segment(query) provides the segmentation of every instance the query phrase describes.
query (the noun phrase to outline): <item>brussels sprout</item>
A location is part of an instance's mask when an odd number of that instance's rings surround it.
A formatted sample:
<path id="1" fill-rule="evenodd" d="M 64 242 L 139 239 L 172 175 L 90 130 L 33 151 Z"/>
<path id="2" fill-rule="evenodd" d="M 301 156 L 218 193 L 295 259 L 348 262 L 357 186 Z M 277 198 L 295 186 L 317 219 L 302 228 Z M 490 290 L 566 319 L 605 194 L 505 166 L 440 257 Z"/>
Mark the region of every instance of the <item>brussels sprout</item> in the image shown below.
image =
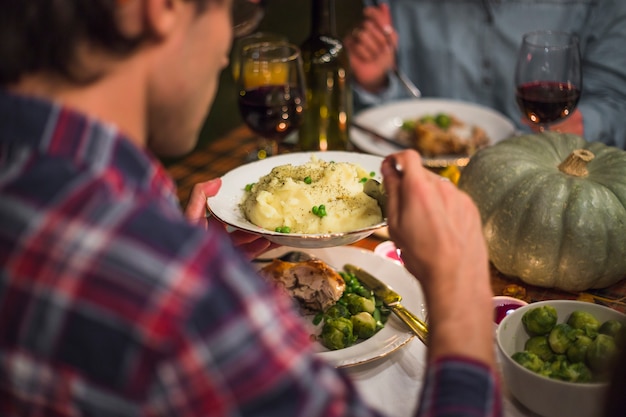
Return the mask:
<path id="1" fill-rule="evenodd" d="M 356 339 L 353 334 L 353 327 L 351 319 L 340 317 L 338 318 L 330 318 L 325 321 L 321 331 L 320 340 L 323 345 L 329 349 L 334 350 L 345 348 L 353 344 Z"/>
<path id="2" fill-rule="evenodd" d="M 600 325 L 600 323 L 592 314 L 585 311 L 575 311 L 571 313 L 571 314 L 567 322 L 572 328 L 583 330 L 588 337 L 594 338 L 597 336 Z"/>
<path id="3" fill-rule="evenodd" d="M 592 342 L 587 351 L 587 362 L 592 370 L 598 372 L 604 372 L 608 370 L 618 351 L 614 337 L 603 334 L 599 334 Z"/>
<path id="4" fill-rule="evenodd" d="M 402 122 L 401 129 L 407 131 L 411 132 L 415 130 L 417 123 L 417 121 L 413 120 L 406 120 Z"/>
<path id="5" fill-rule="evenodd" d="M 543 368 L 538 372 L 544 376 L 551 377 L 552 379 L 552 374 L 559 371 L 562 366 L 562 362 L 567 361 L 567 357 L 562 354 L 554 354 L 550 360 L 544 362 Z"/>
<path id="6" fill-rule="evenodd" d="M 599 329 L 599 333 L 608 335 L 613 337 L 617 337 L 619 333 L 624 332 L 624 324 L 617 320 L 608 320 L 601 324 Z"/>
<path id="7" fill-rule="evenodd" d="M 361 312 L 352 316 L 351 319 L 353 327 L 353 332 L 356 337 L 362 339 L 367 339 L 374 335 L 378 329 L 376 321 L 371 314 L 365 312 Z"/>
<path id="8" fill-rule="evenodd" d="M 541 360 L 546 361 L 550 360 L 554 355 L 554 353 L 550 347 L 547 336 L 543 335 L 544 336 L 535 336 L 530 338 L 526 341 L 525 348 L 526 351 L 536 354 Z"/>
<path id="9" fill-rule="evenodd" d="M 543 305 L 545 306 L 536 307 L 525 312 L 522 318 L 522 322 L 530 335 L 544 335 L 550 333 L 556 324 L 557 320 L 557 313 L 555 308 L 549 305 Z"/>
<path id="10" fill-rule="evenodd" d="M 377 330 L 378 330 L 382 329 L 387 321 L 389 316 L 391 312 L 392 311 L 386 308 L 376 307 L 376 308 L 372 314 L 373 317 L 376 322 Z"/>
<path id="11" fill-rule="evenodd" d="M 517 352 L 512 355 L 512 359 L 527 369 L 534 372 L 540 372 L 544 366 L 544 362 L 535 354 L 530 352 L 524 351 L 520 351 L 522 352 Z"/>
<path id="12" fill-rule="evenodd" d="M 350 318 L 351 315 L 347 307 L 344 305 L 336 303 L 327 309 L 324 313 L 324 317 L 325 319 L 334 318 L 344 317 L 345 318 Z"/>
<path id="13" fill-rule="evenodd" d="M 436 121 L 435 116 L 431 115 L 425 115 L 419 119 L 419 122 L 424 123 L 436 123 Z M 413 127 L 414 129 L 415 127 L 415 123 Z"/>
<path id="14" fill-rule="evenodd" d="M 570 364 L 565 373 L 567 380 L 571 382 L 591 382 L 593 378 L 592 372 L 587 365 L 583 362 L 578 362 Z"/>
<path id="15" fill-rule="evenodd" d="M 553 328 L 548 337 L 548 339 L 551 349 L 556 353 L 562 354 L 566 353 L 567 349 L 571 346 L 578 336 L 582 334 L 582 330 L 573 328 L 566 323 L 559 323 Z"/>
<path id="16" fill-rule="evenodd" d="M 618 349 L 622 350 L 626 349 L 626 323 L 621 321 L 615 320 L 608 320 L 600 326 L 599 333 L 608 335 L 614 337 Z"/>
<path id="17" fill-rule="evenodd" d="M 351 314 L 356 314 L 362 312 L 373 313 L 375 309 L 375 303 L 372 299 L 363 297 L 353 293 L 348 293 L 350 294 L 346 294 L 346 305 Z"/>
<path id="18" fill-rule="evenodd" d="M 589 347 L 593 341 L 593 339 L 586 335 L 579 335 L 573 343 L 569 347 L 566 352 L 567 357 L 569 361 L 574 362 L 585 362 L 587 353 Z"/>
<path id="19" fill-rule="evenodd" d="M 588 382 L 592 380 L 592 371 L 582 362 L 573 363 L 565 359 L 561 359 L 551 364 L 549 377 L 555 379 L 571 382 Z"/>
<path id="20" fill-rule="evenodd" d="M 452 118 L 448 115 L 443 113 L 440 113 L 436 115 L 435 120 L 436 124 L 441 128 L 445 130 L 449 128 L 451 126 L 452 122 Z"/>

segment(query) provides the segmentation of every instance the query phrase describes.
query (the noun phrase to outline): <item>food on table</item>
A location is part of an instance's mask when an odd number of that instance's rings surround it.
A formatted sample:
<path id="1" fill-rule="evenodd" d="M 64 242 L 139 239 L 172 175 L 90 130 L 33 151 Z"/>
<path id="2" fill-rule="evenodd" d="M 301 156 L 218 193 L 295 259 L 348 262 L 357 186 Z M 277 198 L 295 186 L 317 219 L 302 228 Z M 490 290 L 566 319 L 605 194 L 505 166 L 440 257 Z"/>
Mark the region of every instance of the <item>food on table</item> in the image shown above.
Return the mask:
<path id="1" fill-rule="evenodd" d="M 324 311 L 318 313 L 314 319 L 314 323 L 322 322 L 322 329 L 318 339 L 327 349 L 335 350 L 348 347 L 361 340 L 366 340 L 383 328 L 391 311 L 385 306 L 379 298 L 375 297 L 371 291 L 365 288 L 353 274 L 341 271 L 340 274 L 346 283 L 346 288 L 342 296 L 335 305 Z"/>
<path id="2" fill-rule="evenodd" d="M 527 331 L 532 335 L 546 335 L 554 327 L 558 319 L 556 309 L 548 305 L 535 308 L 525 313 L 522 318 L 522 321 Z"/>
<path id="3" fill-rule="evenodd" d="M 606 380 L 612 363 L 624 345 L 624 334 L 626 330 L 621 322 L 611 319 L 601 324 L 591 313 L 580 310 L 572 312 L 565 322 L 557 322 L 556 311 L 551 305 L 545 305 L 526 311 L 522 317 L 522 323 L 530 336 L 525 343 L 524 350 L 513 354 L 512 358 L 521 365 L 530 370 L 544 376 L 570 382 L 594 382 Z"/>
<path id="4" fill-rule="evenodd" d="M 542 361 L 548 361 L 554 358 L 555 353 L 550 346 L 550 343 L 547 335 L 542 335 L 540 336 L 534 336 L 527 340 L 525 344 L 525 352 L 535 354 Z M 532 366 L 538 371 L 540 370 L 542 363 L 535 358 L 528 355 L 527 354 L 525 359 L 529 359 L 539 366 Z"/>
<path id="5" fill-rule="evenodd" d="M 610 286 L 626 276 L 626 235 L 623 231 L 626 223 L 626 151 L 597 142 L 587 142 L 580 136 L 551 132 L 514 137 L 478 151 L 464 168 L 458 184 L 460 189 L 468 193 L 477 205 L 480 211 L 491 262 L 502 274 L 518 277 L 527 284 L 575 292 Z"/>
<path id="6" fill-rule="evenodd" d="M 593 315 L 587 312 L 583 311 L 576 311 L 571 314 L 567 322 L 570 326 L 574 328 L 583 330 L 586 335 L 590 337 L 594 337 L 598 335 L 599 328 L 601 324 Z"/>
<path id="7" fill-rule="evenodd" d="M 293 298 L 307 311 L 317 312 L 325 310 L 336 303 L 343 294 L 346 286 L 343 278 L 323 261 L 315 259 L 299 262 L 289 262 L 275 259 L 259 271 L 262 276 L 286 291 Z"/>
<path id="8" fill-rule="evenodd" d="M 310 162 L 300 165 L 287 164 L 273 168 L 272 171 L 247 187 L 241 207 L 246 218 L 255 225 L 279 232 L 313 234 L 347 232 L 368 227 L 383 221 L 381 210 L 376 200 L 363 193 L 363 183 L 375 174 L 366 171 L 357 163 L 324 161 L 313 156 Z"/>
<path id="9" fill-rule="evenodd" d="M 615 358 L 619 352 L 615 338 L 611 336 L 603 334 L 599 334 L 591 343 L 588 348 L 586 358 L 591 369 L 603 373 L 609 372 L 610 368 L 613 363 Z"/>
<path id="10" fill-rule="evenodd" d="M 460 168 L 456 165 L 449 165 L 438 172 L 439 175 L 450 180 L 453 184 L 457 185 L 460 178 L 461 171 Z"/>
<path id="11" fill-rule="evenodd" d="M 599 329 L 599 333 L 606 334 L 615 337 L 619 336 L 617 335 L 623 336 L 626 332 L 624 328 L 624 324 L 617 320 L 608 320 L 601 324 Z"/>
<path id="12" fill-rule="evenodd" d="M 524 287 L 517 284 L 507 284 L 502 290 L 502 295 L 521 299 L 522 300 L 526 300 L 527 302 L 527 293 L 525 288 Z"/>
<path id="13" fill-rule="evenodd" d="M 390 312 L 372 292 L 363 287 L 355 276 L 343 271 L 338 272 L 319 259 L 296 262 L 286 262 L 275 258 L 271 263 L 259 270 L 260 275 L 284 290 L 298 302 L 304 315 L 313 315 L 313 324 L 321 327 L 315 337 L 322 345 L 331 350 L 342 349 L 369 338 L 384 327 Z"/>
<path id="14" fill-rule="evenodd" d="M 401 142 L 413 147 L 426 157 L 435 157 L 445 155 L 472 155 L 477 150 L 489 144 L 491 140 L 483 129 L 475 125 L 469 125 L 447 113 L 439 113 L 434 115 L 426 115 L 416 119 L 405 120 L 398 132 L 397 137 Z"/>

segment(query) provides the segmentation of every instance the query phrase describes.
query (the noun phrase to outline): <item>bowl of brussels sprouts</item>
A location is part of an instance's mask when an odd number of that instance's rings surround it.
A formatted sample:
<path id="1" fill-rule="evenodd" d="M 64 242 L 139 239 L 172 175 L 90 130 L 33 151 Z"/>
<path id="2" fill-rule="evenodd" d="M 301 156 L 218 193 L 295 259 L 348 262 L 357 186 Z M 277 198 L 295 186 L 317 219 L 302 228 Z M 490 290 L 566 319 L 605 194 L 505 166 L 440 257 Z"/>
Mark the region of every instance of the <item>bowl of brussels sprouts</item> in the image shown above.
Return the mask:
<path id="1" fill-rule="evenodd" d="M 593 303 L 570 300 L 551 300 L 532 303 L 514 310 L 503 319 L 496 331 L 496 345 L 504 384 L 514 398 L 531 411 L 545 417 L 595 417 L 601 415 L 613 363 L 618 355 L 626 350 L 626 316 L 618 311 Z"/>

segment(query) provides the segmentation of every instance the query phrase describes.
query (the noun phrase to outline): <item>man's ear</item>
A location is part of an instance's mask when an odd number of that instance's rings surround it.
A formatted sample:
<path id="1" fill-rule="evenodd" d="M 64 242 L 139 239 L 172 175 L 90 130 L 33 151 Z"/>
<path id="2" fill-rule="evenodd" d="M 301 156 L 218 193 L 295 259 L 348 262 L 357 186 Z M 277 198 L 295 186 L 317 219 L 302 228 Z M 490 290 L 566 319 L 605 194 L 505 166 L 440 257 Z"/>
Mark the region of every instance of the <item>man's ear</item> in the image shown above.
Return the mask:
<path id="1" fill-rule="evenodd" d="M 182 5 L 179 0 L 138 0 L 144 2 L 144 20 L 147 30 L 159 38 L 163 38 L 172 30 L 176 23 L 178 14 Z"/>

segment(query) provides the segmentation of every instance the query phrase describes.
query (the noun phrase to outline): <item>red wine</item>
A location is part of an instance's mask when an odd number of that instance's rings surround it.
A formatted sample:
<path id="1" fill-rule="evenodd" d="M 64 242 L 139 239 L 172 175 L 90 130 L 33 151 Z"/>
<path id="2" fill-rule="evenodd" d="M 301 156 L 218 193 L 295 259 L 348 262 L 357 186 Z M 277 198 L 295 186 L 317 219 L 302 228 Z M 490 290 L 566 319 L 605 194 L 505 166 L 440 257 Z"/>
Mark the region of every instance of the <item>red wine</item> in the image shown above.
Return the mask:
<path id="1" fill-rule="evenodd" d="M 577 104 L 580 97 L 580 90 L 572 84 L 559 82 L 533 81 L 517 87 L 516 95 L 518 104 L 529 120 L 537 124 L 550 123 L 569 116 L 573 111 Z"/>
<path id="2" fill-rule="evenodd" d="M 272 139 L 282 139 L 301 126 L 303 115 L 303 100 L 299 89 L 283 85 L 269 85 L 255 88 L 242 92 L 239 98 L 239 106 L 241 114 L 246 124 L 253 130 L 261 136 Z"/>

